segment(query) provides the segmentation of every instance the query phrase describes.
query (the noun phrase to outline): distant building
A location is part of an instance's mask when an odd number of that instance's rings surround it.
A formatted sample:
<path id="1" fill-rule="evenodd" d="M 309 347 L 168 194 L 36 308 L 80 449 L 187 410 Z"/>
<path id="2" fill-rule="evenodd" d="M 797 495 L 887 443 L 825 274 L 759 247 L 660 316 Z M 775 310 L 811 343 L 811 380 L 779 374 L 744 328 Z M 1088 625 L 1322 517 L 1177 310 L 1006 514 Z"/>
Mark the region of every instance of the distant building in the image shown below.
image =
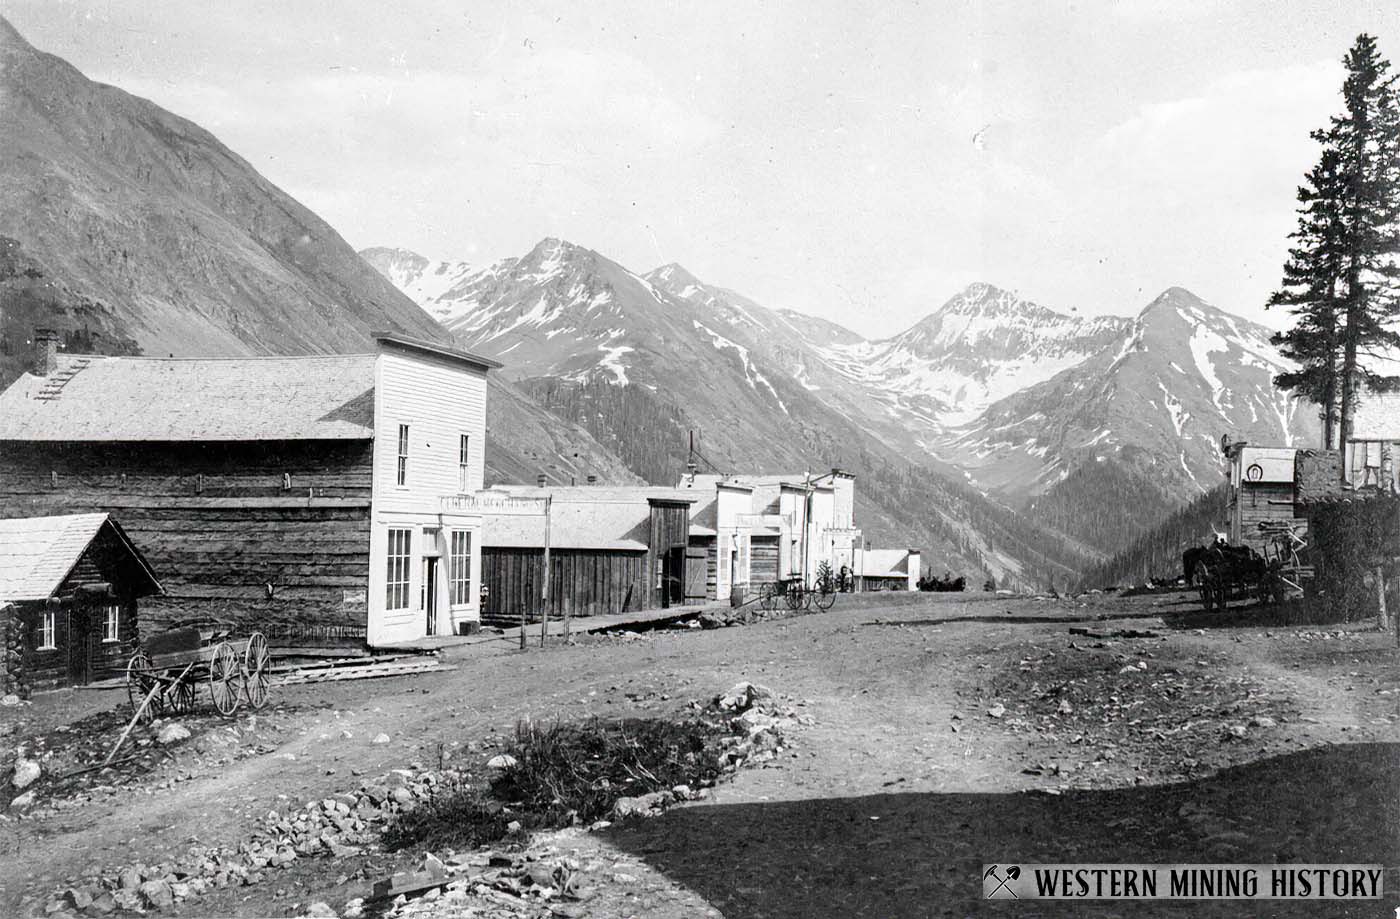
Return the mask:
<path id="1" fill-rule="evenodd" d="M 33 368 L 0 394 L 0 517 L 109 512 L 163 576 L 167 591 L 147 607 L 151 623 L 211 615 L 264 631 L 276 643 L 362 642 L 384 645 L 467 628 L 479 618 L 480 514 L 456 507 L 454 497 L 481 489 L 484 464 L 486 377 L 496 362 L 437 344 L 383 333 L 374 354 L 222 359 L 168 359 L 59 354 L 54 334 L 39 332 Z"/>
<path id="2" fill-rule="evenodd" d="M 918 549 L 869 549 L 862 554 L 863 566 L 860 574 L 863 589 L 874 591 L 917 591 L 921 572 L 921 555 Z"/>
<path id="3" fill-rule="evenodd" d="M 120 526 L 104 513 L 0 519 L 0 692 L 24 695 L 35 689 L 81 684 L 110 676 L 124 668 L 136 646 L 139 600 L 162 592 L 154 571 Z"/>
<path id="4" fill-rule="evenodd" d="M 1364 392 L 1360 394 L 1352 426 L 1352 432 L 1345 449 L 1344 465 L 1348 482 L 1358 488 L 1372 487 L 1391 493 L 1400 492 L 1400 416 L 1400 392 Z"/>
<path id="5" fill-rule="evenodd" d="M 692 493 L 666 487 L 548 486 L 497 486 L 462 501 L 481 515 L 483 606 L 487 623 L 505 627 L 518 624 L 522 615 L 536 622 L 542 609 L 551 617 L 600 615 L 705 602 L 708 592 L 706 550 L 691 546 L 692 518 L 698 498 Z M 547 545 L 549 553 L 549 583 L 545 595 L 544 560 Z"/>

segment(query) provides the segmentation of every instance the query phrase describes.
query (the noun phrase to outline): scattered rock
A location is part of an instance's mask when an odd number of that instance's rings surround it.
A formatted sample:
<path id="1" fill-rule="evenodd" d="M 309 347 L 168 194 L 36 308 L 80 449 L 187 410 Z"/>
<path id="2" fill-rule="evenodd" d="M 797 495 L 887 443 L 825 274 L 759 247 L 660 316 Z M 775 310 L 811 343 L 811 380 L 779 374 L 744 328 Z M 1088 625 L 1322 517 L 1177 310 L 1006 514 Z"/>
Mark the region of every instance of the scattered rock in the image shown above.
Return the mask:
<path id="1" fill-rule="evenodd" d="M 138 892 L 143 903 L 149 908 L 158 909 L 168 908 L 174 904 L 174 895 L 171 885 L 165 881 L 157 879 L 145 881 L 138 887 Z"/>
<path id="2" fill-rule="evenodd" d="M 380 733 L 374 737 L 371 743 L 377 745 L 382 745 L 389 744 L 391 741 L 390 737 L 384 733 Z"/>
<path id="3" fill-rule="evenodd" d="M 1057 710 L 1059 714 L 1067 715 L 1073 713 L 1073 707 L 1068 699 L 1062 699 L 1059 704 Z"/>
<path id="4" fill-rule="evenodd" d="M 505 769 L 513 767 L 517 764 L 516 758 L 508 754 L 499 754 L 490 758 L 486 764 L 488 768 L 497 769 Z"/>
<path id="5" fill-rule="evenodd" d="M 999 702 L 986 711 L 987 716 L 994 719 L 1000 719 L 1005 715 L 1006 709 L 1004 705 L 1000 703 Z"/>
<path id="6" fill-rule="evenodd" d="M 14 810 L 24 810 L 32 806 L 34 802 L 34 791 L 27 791 L 16 797 L 10 803 L 10 808 Z"/>
<path id="7" fill-rule="evenodd" d="M 18 757 L 15 763 L 11 784 L 18 789 L 24 789 L 38 780 L 42 773 L 40 762 L 22 757 Z"/>
<path id="8" fill-rule="evenodd" d="M 339 919 L 339 914 L 325 902 L 318 901 L 309 905 L 306 909 L 304 915 L 307 917 L 315 917 L 315 919 Z"/>
<path id="9" fill-rule="evenodd" d="M 156 738 L 158 743 L 162 745 L 167 745 L 188 739 L 192 736 L 190 730 L 181 724 L 171 721 L 161 728 Z"/>

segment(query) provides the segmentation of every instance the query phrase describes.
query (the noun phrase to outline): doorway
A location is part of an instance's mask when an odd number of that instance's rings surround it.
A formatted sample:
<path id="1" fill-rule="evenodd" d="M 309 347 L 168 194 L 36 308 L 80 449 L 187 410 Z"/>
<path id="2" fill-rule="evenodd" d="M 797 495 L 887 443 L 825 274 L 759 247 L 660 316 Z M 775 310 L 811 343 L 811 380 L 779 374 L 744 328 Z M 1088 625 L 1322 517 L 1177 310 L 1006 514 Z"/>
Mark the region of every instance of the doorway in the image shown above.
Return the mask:
<path id="1" fill-rule="evenodd" d="M 92 648 L 94 641 L 89 625 L 90 620 L 87 610 L 83 604 L 75 602 L 67 608 L 66 619 L 68 661 L 68 674 L 71 685 L 85 685 L 91 682 L 92 668 L 91 664 Z"/>
<path id="2" fill-rule="evenodd" d="M 435 557 L 425 557 L 424 561 L 423 576 L 423 606 L 425 613 L 425 634 L 429 636 L 437 635 L 438 580 L 437 578 L 439 558 Z"/>

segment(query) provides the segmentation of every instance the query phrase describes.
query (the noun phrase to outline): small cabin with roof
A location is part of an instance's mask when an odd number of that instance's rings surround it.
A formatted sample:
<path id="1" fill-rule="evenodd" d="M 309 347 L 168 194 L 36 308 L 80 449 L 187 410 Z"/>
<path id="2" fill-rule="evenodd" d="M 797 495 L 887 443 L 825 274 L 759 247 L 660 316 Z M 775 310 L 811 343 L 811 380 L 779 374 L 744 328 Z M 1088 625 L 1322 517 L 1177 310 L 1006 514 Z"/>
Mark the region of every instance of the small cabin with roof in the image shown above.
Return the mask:
<path id="1" fill-rule="evenodd" d="M 88 683 L 120 672 L 132 654 L 137 641 L 139 600 L 161 594 L 162 587 L 154 571 L 123 529 L 106 512 L 74 515 L 0 519 L 0 665 L 0 692 L 26 696 L 31 690 Z"/>
<path id="2" fill-rule="evenodd" d="M 175 359 L 59 354 L 55 334 L 37 331 L 33 366 L 0 395 L 0 518 L 90 512 L 111 514 L 161 574 L 167 590 L 144 611 L 151 624 L 210 616 L 262 631 L 277 644 L 390 644 L 469 629 L 479 618 L 480 515 L 457 508 L 452 499 L 483 487 L 486 376 L 499 363 L 439 344 L 390 334 L 376 335 L 377 351 L 367 354 L 201 359 Z"/>

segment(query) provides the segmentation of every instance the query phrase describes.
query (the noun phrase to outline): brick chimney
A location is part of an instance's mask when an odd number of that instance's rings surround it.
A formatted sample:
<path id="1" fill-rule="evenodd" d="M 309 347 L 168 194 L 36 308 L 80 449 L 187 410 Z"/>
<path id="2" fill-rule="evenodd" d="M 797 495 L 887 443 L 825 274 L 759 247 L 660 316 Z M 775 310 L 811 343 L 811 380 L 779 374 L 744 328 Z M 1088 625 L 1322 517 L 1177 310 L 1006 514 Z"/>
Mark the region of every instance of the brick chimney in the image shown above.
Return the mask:
<path id="1" fill-rule="evenodd" d="M 49 329 L 36 328 L 33 333 L 33 360 L 31 370 L 34 375 L 44 377 L 49 376 L 57 370 L 57 362 L 59 335 L 57 331 Z"/>
<path id="2" fill-rule="evenodd" d="M 544 473 L 540 473 L 537 478 L 537 486 L 542 488 L 546 486 L 547 482 L 547 477 Z"/>

